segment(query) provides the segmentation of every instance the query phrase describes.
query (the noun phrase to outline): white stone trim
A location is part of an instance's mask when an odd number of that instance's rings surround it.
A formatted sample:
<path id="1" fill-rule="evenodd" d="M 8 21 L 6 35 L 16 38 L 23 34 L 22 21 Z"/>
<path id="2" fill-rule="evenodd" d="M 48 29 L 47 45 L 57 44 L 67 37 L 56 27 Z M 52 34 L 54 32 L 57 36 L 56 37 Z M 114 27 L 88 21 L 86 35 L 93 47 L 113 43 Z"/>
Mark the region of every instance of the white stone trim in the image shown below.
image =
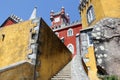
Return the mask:
<path id="1" fill-rule="evenodd" d="M 19 61 L 21 62 L 14 63 L 8 66 L 3 67 L 5 68 L 0 68 L 0 72 L 2 72 L 10 69 L 14 67 L 18 66 L 22 64 L 27 63 L 31 64 L 32 63 L 26 60 L 23 61 Z"/>
<path id="2" fill-rule="evenodd" d="M 67 48 L 72 52 L 70 53 L 74 54 L 74 45 L 70 43 L 70 44 L 67 45 Z"/>
<path id="3" fill-rule="evenodd" d="M 57 32 L 54 33 L 59 37 L 59 33 Z"/>

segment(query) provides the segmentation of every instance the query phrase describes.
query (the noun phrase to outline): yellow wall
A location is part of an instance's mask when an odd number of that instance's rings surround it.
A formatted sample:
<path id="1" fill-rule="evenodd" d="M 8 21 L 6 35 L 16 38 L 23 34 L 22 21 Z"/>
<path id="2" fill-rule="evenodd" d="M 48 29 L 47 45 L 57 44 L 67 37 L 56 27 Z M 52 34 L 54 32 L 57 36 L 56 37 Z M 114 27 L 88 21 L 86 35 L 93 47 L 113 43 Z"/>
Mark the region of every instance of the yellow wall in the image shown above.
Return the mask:
<path id="1" fill-rule="evenodd" d="M 0 70 L 0 80 L 33 80 L 34 76 L 34 66 L 26 62 L 18 66 L 13 67 L 5 71 L 3 71 L 1 72 Z"/>
<path id="2" fill-rule="evenodd" d="M 89 27 L 95 24 L 97 23 L 95 22 L 98 22 L 102 19 L 108 17 L 116 18 L 120 18 L 120 0 L 89 0 L 89 1 L 83 9 L 84 10 L 79 11 L 81 12 L 82 23 L 82 27 L 84 31 L 85 30 Z M 86 66 L 89 66 L 90 68 L 90 70 L 88 70 L 88 75 L 90 78 L 90 80 L 98 80 L 97 75 L 96 61 L 95 58 L 94 51 L 93 47 L 89 47 L 88 50 L 88 54 L 85 56 L 91 60 L 87 63 L 86 62 Z M 88 24 L 87 19 L 87 11 L 90 5 L 92 5 L 94 9 L 95 17 L 95 19 L 92 23 Z"/>
<path id="3" fill-rule="evenodd" d="M 0 62 L 1 60 L 0 64 L 0 68 L 2 68 L 11 64 L 12 64 L 16 63 L 20 61 L 27 60 L 27 54 L 29 54 L 28 51 L 29 51 L 28 47 L 30 38 L 30 29 L 34 27 L 35 25 L 36 27 L 36 24 L 32 24 L 31 21 L 27 21 L 25 22 L 24 22 L 17 24 L 12 25 L 1 28 L 0 29 Z M 4 39 L 2 42 L 2 37 L 3 33 L 5 35 Z"/>
<path id="4" fill-rule="evenodd" d="M 36 68 L 38 73 L 38 76 L 37 80 L 51 80 L 52 77 L 56 75 L 54 74 L 58 74 L 56 73 L 59 72 L 65 65 L 69 63 L 72 58 L 72 54 L 68 49 L 62 42 L 54 33 L 50 28 L 50 27 L 46 25 L 44 21 L 41 20 L 40 31 L 39 41 L 38 41 L 40 45 L 38 49 L 39 49 L 38 64 L 40 61 L 40 66 L 39 64 Z"/>
<path id="5" fill-rule="evenodd" d="M 87 6 L 82 9 L 84 10 L 81 10 L 82 25 L 82 26 L 84 29 L 94 24 L 97 24 L 95 23 L 106 17 L 120 18 L 120 12 L 119 14 L 120 10 L 120 1 L 118 0 L 89 0 L 89 2 L 85 5 Z M 88 24 L 87 19 L 87 13 L 86 15 L 87 11 L 87 10 L 90 5 L 92 5 L 94 8 L 95 16 L 95 20 L 90 24 Z"/>
<path id="6" fill-rule="evenodd" d="M 120 0 L 101 0 L 101 2 L 105 15 L 105 17 L 111 17 L 116 18 L 120 18 Z"/>
<path id="7" fill-rule="evenodd" d="M 28 62 L 27 55 L 29 54 L 30 50 L 29 51 L 30 40 L 31 36 L 30 35 L 31 28 L 33 28 L 37 25 L 35 24 L 34 24 L 30 21 L 28 21 L 12 25 L 4 27 L 5 28 L 0 28 L 0 80 L 23 80 L 24 78 L 27 80 L 33 80 L 33 76 L 37 74 L 36 79 L 39 80 L 49 80 L 67 64 L 69 63 L 69 62 L 72 58 L 72 54 L 68 49 L 54 33 L 46 23 L 41 19 L 39 22 L 40 22 L 40 26 L 39 24 L 40 29 L 39 30 L 38 47 L 37 52 L 38 50 L 37 57 L 37 63 L 35 66 L 29 63 Z M 22 62 L 23 60 L 25 63 L 17 65 L 19 64 L 18 63 Z M 2 37 L 3 33 L 5 36 L 3 41 Z M 14 63 L 14 67 L 13 65 Z M 17 66 L 15 66 L 16 64 Z M 10 66 L 11 65 L 13 66 Z M 34 73 L 35 72 L 37 73 Z"/>
<path id="8" fill-rule="evenodd" d="M 86 63 L 86 66 L 89 67 L 88 74 L 88 75 L 90 79 L 91 80 L 99 80 L 97 76 L 97 70 L 95 56 L 94 51 L 94 47 L 92 46 L 91 45 L 88 49 L 88 53 L 85 55 L 87 59 L 88 57 L 89 61 L 89 62 Z"/>
<path id="9" fill-rule="evenodd" d="M 94 24 L 102 18 L 104 17 L 104 15 L 103 8 L 101 7 L 100 9 L 100 6 L 103 6 L 101 4 L 100 0 L 88 0 L 90 1 L 86 4 L 86 8 L 85 6 L 81 12 L 82 24 L 83 29 L 84 29 L 93 24 Z M 93 23 L 92 24 L 88 24 L 87 19 L 87 11 L 90 5 L 92 5 L 94 8 L 95 15 L 95 19 Z M 98 15 L 99 14 L 101 15 Z"/>

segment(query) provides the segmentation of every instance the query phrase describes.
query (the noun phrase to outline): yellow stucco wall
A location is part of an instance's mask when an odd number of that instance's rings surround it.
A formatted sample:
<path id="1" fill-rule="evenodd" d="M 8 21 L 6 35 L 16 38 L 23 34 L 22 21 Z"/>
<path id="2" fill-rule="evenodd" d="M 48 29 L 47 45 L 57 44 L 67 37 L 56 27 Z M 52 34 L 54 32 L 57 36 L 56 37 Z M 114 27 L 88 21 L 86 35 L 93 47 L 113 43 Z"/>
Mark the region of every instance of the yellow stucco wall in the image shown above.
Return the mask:
<path id="1" fill-rule="evenodd" d="M 18 66 L 13 67 L 7 70 L 0 72 L 0 80 L 33 80 L 34 76 L 34 66 L 26 62 Z"/>
<path id="2" fill-rule="evenodd" d="M 26 21 L 24 22 L 8 26 L 1 28 L 0 29 L 0 62 L 1 60 L 0 64 L 0 68 L 2 68 L 6 66 L 8 66 L 12 64 L 16 63 L 20 61 L 27 60 L 27 55 L 29 50 L 28 48 L 30 37 L 30 29 L 34 27 L 35 25 L 36 27 L 36 24 L 32 24 L 32 22 L 30 21 Z M 4 35 L 4 41 L 2 36 L 2 35 Z"/>
<path id="3" fill-rule="evenodd" d="M 104 17 L 104 15 L 103 8 L 101 7 L 100 9 L 100 6 L 103 6 L 101 4 L 100 0 L 88 0 L 90 1 L 86 4 L 86 8 L 85 6 L 81 12 L 82 24 L 83 29 L 87 28 L 89 26 L 94 24 L 102 18 Z M 87 11 L 90 5 L 92 5 L 94 8 L 95 18 L 94 22 L 93 22 L 90 24 L 88 24 L 87 19 Z M 99 14 L 100 14 L 100 15 L 99 16 Z"/>
<path id="4" fill-rule="evenodd" d="M 99 80 L 97 76 L 97 70 L 95 56 L 94 51 L 94 47 L 92 46 L 91 45 L 88 49 L 88 53 L 85 55 L 87 59 L 88 57 L 89 60 L 86 64 L 87 67 L 89 67 L 88 74 L 88 75 L 90 79 L 91 80 Z"/>
<path id="5" fill-rule="evenodd" d="M 32 29 L 36 26 L 37 26 L 36 22 L 32 21 L 27 21 L 20 23 L 0 28 L 0 62 L 0 80 L 24 80 L 22 79 L 29 80 L 33 80 L 33 76 L 36 75 L 36 80 L 49 80 L 67 64 L 69 63 L 69 62 L 72 58 L 72 54 L 67 48 L 61 41 L 54 33 L 41 18 L 41 20 L 37 22 L 39 22 L 40 22 L 39 29 L 40 27 L 39 32 L 38 44 L 37 55 L 37 62 L 35 66 L 28 62 L 29 61 L 27 57 L 31 50 L 29 49 L 30 45 L 31 33 L 30 35 L 31 29 Z M 4 38 L 3 40 L 3 36 L 4 34 Z M 21 63 L 22 61 L 22 65 Z"/>
<path id="6" fill-rule="evenodd" d="M 105 17 L 111 17 L 116 18 L 120 18 L 120 0 L 101 0 L 101 3 L 104 11 Z M 100 14 L 99 13 L 99 15 L 100 15 Z"/>
<path id="7" fill-rule="evenodd" d="M 84 10 L 81 10 L 82 25 L 83 29 L 84 29 L 94 24 L 97 24 L 95 23 L 106 17 L 120 18 L 120 12 L 119 14 L 120 10 L 120 0 L 89 0 L 89 1 L 83 9 Z M 87 19 L 87 9 L 88 9 L 91 4 L 94 8 L 95 15 L 95 19 L 92 23 L 88 24 Z"/>
<path id="8" fill-rule="evenodd" d="M 52 77 L 56 75 L 54 74 L 57 74 L 63 67 L 64 69 L 64 66 L 70 62 L 72 58 L 72 54 L 60 39 L 59 39 L 45 22 L 41 20 L 40 28 L 40 32 L 39 41 L 38 40 L 39 44 L 40 44 L 38 50 L 39 48 L 38 63 L 40 62 L 39 66 L 38 64 L 36 68 L 38 73 L 38 77 L 37 80 L 51 80 Z"/>

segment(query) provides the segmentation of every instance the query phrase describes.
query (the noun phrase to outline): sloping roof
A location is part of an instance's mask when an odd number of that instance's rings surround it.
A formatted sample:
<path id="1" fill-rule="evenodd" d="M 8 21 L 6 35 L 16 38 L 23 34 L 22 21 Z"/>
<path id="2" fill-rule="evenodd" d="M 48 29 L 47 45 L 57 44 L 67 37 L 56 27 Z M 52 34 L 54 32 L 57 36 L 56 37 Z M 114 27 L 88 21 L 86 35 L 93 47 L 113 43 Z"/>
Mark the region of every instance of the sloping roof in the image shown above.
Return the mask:
<path id="1" fill-rule="evenodd" d="M 23 21 L 23 20 L 15 15 L 10 15 L 3 23 L 0 27 L 6 26 L 5 25 L 9 22 L 7 21 L 11 21 L 13 24 L 18 23 Z"/>

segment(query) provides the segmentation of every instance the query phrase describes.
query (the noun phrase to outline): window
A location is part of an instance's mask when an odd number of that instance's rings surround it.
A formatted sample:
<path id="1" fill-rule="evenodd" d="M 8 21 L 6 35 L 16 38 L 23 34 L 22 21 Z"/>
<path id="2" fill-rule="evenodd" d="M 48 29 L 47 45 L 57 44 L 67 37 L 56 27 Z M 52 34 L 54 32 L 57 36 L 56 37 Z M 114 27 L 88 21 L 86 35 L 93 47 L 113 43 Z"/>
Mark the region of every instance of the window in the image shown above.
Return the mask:
<path id="1" fill-rule="evenodd" d="M 84 55 L 84 54 L 88 53 L 87 46 L 88 48 L 88 44 L 87 35 L 85 32 L 83 32 L 80 34 L 81 40 L 81 50 L 83 57 Z"/>
<path id="2" fill-rule="evenodd" d="M 87 33 L 88 39 L 88 45 L 91 46 L 93 45 L 93 41 L 92 37 L 91 32 L 89 32 Z"/>
<path id="3" fill-rule="evenodd" d="M 68 29 L 67 34 L 67 36 L 72 36 L 73 34 L 73 29 Z"/>
<path id="4" fill-rule="evenodd" d="M 89 58 L 85 58 L 83 59 L 85 63 L 89 62 L 90 61 Z"/>
<path id="5" fill-rule="evenodd" d="M 6 34 L 2 34 L 2 41 L 4 41 L 5 35 Z"/>
<path id="6" fill-rule="evenodd" d="M 57 32 L 54 33 L 59 37 L 59 33 Z"/>
<path id="7" fill-rule="evenodd" d="M 62 37 L 61 40 L 64 44 L 64 37 Z"/>
<path id="8" fill-rule="evenodd" d="M 72 55 L 74 52 L 74 46 L 72 44 L 68 44 L 67 48 L 71 51 Z"/>
<path id="9" fill-rule="evenodd" d="M 92 23 L 95 18 L 94 10 L 93 6 L 90 6 L 87 11 L 87 20 L 89 24 Z"/>
<path id="10" fill-rule="evenodd" d="M 32 33 L 32 37 L 31 35 L 32 39 L 36 39 L 36 34 L 34 33 Z"/>
<path id="11" fill-rule="evenodd" d="M 85 47 L 93 46 L 93 40 L 91 32 L 91 30 L 87 30 L 89 31 L 83 32 L 81 34 L 81 43 L 83 47 Z M 84 48 L 84 49 L 85 49 L 86 48 Z"/>

